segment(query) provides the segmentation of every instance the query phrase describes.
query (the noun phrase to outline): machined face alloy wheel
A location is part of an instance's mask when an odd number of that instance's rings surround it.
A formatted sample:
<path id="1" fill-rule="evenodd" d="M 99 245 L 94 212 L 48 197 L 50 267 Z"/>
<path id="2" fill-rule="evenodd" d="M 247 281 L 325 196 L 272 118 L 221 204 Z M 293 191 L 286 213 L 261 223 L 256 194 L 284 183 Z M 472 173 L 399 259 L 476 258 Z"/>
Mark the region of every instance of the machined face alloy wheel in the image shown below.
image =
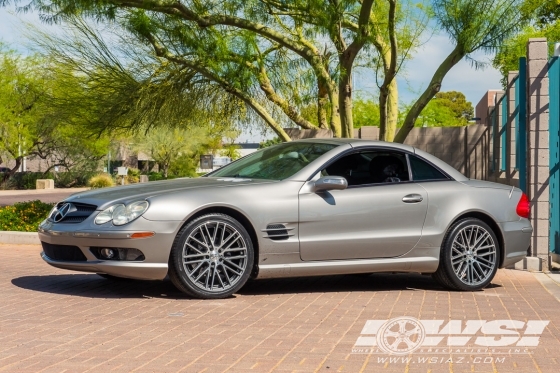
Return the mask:
<path id="1" fill-rule="evenodd" d="M 497 247 L 492 236 L 485 228 L 478 225 L 467 225 L 457 232 L 452 243 L 451 254 L 451 266 L 457 278 L 466 285 L 472 286 L 476 286 L 485 282 L 494 272 L 497 262 Z"/>
<path id="2" fill-rule="evenodd" d="M 238 283 L 247 269 L 248 258 L 247 245 L 241 233 L 233 225 L 223 221 L 211 220 L 203 222 L 193 229 L 185 241 L 182 250 L 183 268 L 190 281 L 197 287 L 207 292 L 218 293 L 230 289 Z"/>

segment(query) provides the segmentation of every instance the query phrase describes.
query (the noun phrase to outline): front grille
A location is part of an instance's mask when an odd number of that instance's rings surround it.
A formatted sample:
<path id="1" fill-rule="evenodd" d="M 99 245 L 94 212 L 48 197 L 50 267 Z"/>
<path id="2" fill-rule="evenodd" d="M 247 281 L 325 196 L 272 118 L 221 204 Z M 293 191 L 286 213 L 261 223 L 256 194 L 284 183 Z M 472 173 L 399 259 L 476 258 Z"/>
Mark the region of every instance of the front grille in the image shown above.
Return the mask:
<path id="1" fill-rule="evenodd" d="M 56 221 L 56 223 L 78 223 L 82 222 L 86 219 L 96 210 L 97 206 L 88 204 L 80 203 L 70 202 L 71 207 L 70 207 L 68 212 L 61 221 Z M 49 216 L 49 220 L 54 221 L 57 213 L 55 210 L 51 216 Z M 67 204 L 67 202 L 61 202 L 56 206 L 59 210 L 63 205 Z"/>
<path id="2" fill-rule="evenodd" d="M 45 242 L 41 242 L 44 252 L 50 259 L 60 261 L 87 261 L 87 259 L 81 250 L 76 246 L 62 245 L 58 245 L 50 244 Z"/>

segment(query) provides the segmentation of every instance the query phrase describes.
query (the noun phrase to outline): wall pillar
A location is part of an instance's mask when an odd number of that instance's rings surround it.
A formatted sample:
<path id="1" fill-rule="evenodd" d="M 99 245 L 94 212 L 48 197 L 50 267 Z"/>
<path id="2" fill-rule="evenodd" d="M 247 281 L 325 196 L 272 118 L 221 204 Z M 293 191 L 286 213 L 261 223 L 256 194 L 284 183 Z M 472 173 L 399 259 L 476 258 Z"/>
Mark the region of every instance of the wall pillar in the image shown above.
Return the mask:
<path id="1" fill-rule="evenodd" d="M 541 264 L 548 265 L 549 247 L 549 150 L 548 143 L 549 129 L 549 98 L 548 65 L 548 50 L 546 38 L 531 38 L 527 45 L 527 126 L 528 130 L 527 143 L 527 193 L 531 203 L 531 222 L 534 230 L 531 242 L 531 246 L 529 255 L 540 260 Z"/>

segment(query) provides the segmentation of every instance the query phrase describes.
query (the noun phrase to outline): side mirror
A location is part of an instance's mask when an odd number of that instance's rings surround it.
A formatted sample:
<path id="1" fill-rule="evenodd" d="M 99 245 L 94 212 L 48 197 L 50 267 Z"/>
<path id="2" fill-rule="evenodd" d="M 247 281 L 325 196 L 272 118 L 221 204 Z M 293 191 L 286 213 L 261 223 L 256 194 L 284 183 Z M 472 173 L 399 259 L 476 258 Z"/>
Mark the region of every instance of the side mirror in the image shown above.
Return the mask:
<path id="1" fill-rule="evenodd" d="M 314 192 L 317 192 L 331 190 L 342 190 L 347 188 L 348 184 L 347 180 L 343 177 L 339 176 L 324 176 L 315 181 L 313 187 Z"/>

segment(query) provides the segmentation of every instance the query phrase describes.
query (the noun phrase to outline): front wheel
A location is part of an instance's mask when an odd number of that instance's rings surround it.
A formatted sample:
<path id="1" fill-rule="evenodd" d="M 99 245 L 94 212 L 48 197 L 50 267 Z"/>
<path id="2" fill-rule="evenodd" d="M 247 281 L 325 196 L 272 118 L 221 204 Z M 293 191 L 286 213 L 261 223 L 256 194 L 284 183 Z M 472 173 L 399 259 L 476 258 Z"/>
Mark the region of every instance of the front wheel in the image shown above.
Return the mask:
<path id="1" fill-rule="evenodd" d="M 190 222 L 178 233 L 172 248 L 169 263 L 169 277 L 173 284 L 181 291 L 197 298 L 213 299 L 229 297 L 244 285 L 252 271 L 254 256 L 252 241 L 244 226 L 228 215 L 214 213 L 202 216 Z"/>
<path id="2" fill-rule="evenodd" d="M 449 230 L 444 239 L 440 254 L 440 262 L 437 270 L 432 277 L 443 286 L 452 290 L 474 291 L 486 287 L 493 279 L 497 271 L 500 261 L 499 243 L 493 230 L 484 222 L 475 218 L 466 218 L 454 224 Z"/>

